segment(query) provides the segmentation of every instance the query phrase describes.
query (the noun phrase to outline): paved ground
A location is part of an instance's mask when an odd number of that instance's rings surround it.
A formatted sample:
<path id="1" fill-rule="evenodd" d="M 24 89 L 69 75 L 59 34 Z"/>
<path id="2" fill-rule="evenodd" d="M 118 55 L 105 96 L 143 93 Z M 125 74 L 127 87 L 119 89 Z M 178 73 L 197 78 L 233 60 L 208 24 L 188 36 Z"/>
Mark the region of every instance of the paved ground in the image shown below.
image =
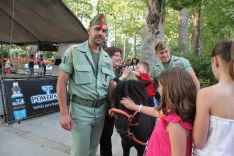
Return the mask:
<path id="1" fill-rule="evenodd" d="M 59 112 L 50 114 L 25 120 L 19 124 L 17 123 L 6 125 L 3 120 L 4 119 L 0 119 L 0 156 L 69 156 L 70 154 L 71 136 L 70 132 L 68 132 L 62 129 L 59 124 Z M 120 137 L 115 131 L 112 137 L 113 147 L 113 156 L 122 156 L 122 150 L 120 142 Z M 135 149 L 131 148 L 131 156 L 137 156 Z M 96 155 L 99 156 L 99 150 Z"/>

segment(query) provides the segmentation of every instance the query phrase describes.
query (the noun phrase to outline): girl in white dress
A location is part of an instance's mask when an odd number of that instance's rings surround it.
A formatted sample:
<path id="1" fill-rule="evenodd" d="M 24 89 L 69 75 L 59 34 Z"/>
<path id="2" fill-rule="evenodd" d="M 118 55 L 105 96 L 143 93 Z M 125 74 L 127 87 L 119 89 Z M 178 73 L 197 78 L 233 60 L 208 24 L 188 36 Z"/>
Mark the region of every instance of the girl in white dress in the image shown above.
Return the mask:
<path id="1" fill-rule="evenodd" d="M 193 137 L 194 147 L 194 156 L 234 156 L 234 39 L 230 40 L 227 40 L 217 43 L 212 52 L 212 70 L 215 77 L 218 81 L 218 83 L 212 86 L 205 88 L 201 89 L 198 93 L 197 98 L 196 111 L 196 115 L 194 125 Z"/>

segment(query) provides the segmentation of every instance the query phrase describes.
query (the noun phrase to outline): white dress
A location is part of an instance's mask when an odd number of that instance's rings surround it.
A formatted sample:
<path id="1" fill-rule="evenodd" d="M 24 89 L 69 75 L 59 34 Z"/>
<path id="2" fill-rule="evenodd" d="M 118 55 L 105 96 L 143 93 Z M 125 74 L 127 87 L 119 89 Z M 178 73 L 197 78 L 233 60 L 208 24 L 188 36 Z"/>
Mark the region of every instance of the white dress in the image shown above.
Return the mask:
<path id="1" fill-rule="evenodd" d="M 201 149 L 194 149 L 194 156 L 234 156 L 234 120 L 226 119 L 219 117 L 210 115 L 210 123 L 208 135 L 208 139 L 205 146 Z"/>

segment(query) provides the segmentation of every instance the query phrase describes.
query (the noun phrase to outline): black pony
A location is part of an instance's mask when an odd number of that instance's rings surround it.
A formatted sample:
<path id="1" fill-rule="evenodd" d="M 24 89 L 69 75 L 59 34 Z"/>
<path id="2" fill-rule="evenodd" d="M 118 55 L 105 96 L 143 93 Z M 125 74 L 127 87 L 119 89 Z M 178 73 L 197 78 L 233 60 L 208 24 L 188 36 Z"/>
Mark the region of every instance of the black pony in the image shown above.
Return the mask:
<path id="1" fill-rule="evenodd" d="M 147 92 L 145 87 L 143 83 L 139 81 L 135 80 L 126 80 L 128 81 L 123 81 L 119 83 L 113 92 L 112 97 L 115 108 L 113 112 L 116 112 L 116 117 L 115 126 L 118 133 L 120 134 L 123 151 L 123 156 L 129 156 L 130 150 L 130 149 L 133 145 L 137 150 L 138 156 L 143 156 L 143 155 L 145 148 L 144 142 L 145 144 L 148 140 L 151 134 L 155 124 L 155 118 L 142 114 L 144 113 L 135 112 L 131 110 L 129 110 L 120 103 L 120 100 L 124 97 L 130 97 L 137 105 L 142 104 L 146 106 L 148 106 L 147 97 Z"/>

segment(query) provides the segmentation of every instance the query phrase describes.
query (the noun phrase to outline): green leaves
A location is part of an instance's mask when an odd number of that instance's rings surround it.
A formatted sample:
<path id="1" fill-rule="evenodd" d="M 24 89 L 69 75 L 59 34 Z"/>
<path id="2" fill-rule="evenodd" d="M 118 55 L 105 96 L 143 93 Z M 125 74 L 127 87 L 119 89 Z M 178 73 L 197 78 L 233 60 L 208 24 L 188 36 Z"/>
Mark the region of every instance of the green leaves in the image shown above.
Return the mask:
<path id="1" fill-rule="evenodd" d="M 173 8 L 174 9 L 179 11 L 183 9 L 184 8 L 192 7 L 196 5 L 197 1 L 198 0 L 168 0 L 166 4 L 168 6 Z"/>
<path id="2" fill-rule="evenodd" d="M 127 1 L 119 0 L 98 0 L 97 3 L 97 7 L 99 12 L 102 12 L 106 14 L 109 28 L 109 41 L 111 41 L 113 45 L 117 46 L 123 49 L 125 53 L 124 56 L 129 57 L 127 56 L 132 55 L 128 52 L 134 51 L 133 50 L 132 46 L 135 46 L 131 40 L 132 39 L 133 41 L 134 36 L 136 36 L 139 43 L 140 29 L 144 26 L 145 20 L 146 1 L 144 0 L 125 0 Z M 140 52 L 140 47 L 137 47 L 138 53 Z"/>
<path id="3" fill-rule="evenodd" d="M 85 25 L 88 23 L 92 17 L 98 13 L 103 13 L 107 16 L 107 20 L 109 29 L 108 39 L 112 46 L 113 45 L 118 46 L 124 50 L 127 57 L 132 57 L 132 53 L 135 46 L 136 47 L 138 56 L 140 52 L 140 41 L 141 43 L 140 32 L 141 28 L 143 28 L 146 23 L 146 12 L 147 8 L 146 5 L 149 0 L 64 0 L 65 2 Z M 230 38 L 234 36 L 234 5 L 233 0 L 227 0 L 223 1 L 219 0 L 199 0 L 201 3 L 200 32 L 203 50 L 202 52 L 209 55 L 212 48 L 217 41 L 222 40 L 226 38 Z M 189 12 L 189 31 L 190 43 L 192 39 L 193 25 L 193 13 L 197 4 L 198 0 L 170 0 L 166 0 L 165 17 L 165 39 L 169 44 L 173 50 L 178 50 L 178 12 L 183 8 L 188 8 Z M 134 45 L 134 35 L 137 39 L 136 45 Z M 203 55 L 198 57 L 204 57 Z"/>
<path id="4" fill-rule="evenodd" d="M 202 36 L 204 39 L 205 51 L 210 52 L 216 41 L 223 40 L 223 39 L 230 38 L 234 36 L 234 8 L 233 10 L 234 6 L 233 0 L 225 1 L 213 0 L 211 3 L 211 0 L 207 0 L 207 1 L 204 0 L 202 4 L 201 26 L 201 32 Z"/>
<path id="5" fill-rule="evenodd" d="M 95 12 L 93 4 L 92 5 L 91 1 L 83 0 L 64 0 L 65 3 L 81 21 L 84 25 L 84 23 L 88 23 L 93 16 L 93 14 L 91 13 Z"/>

